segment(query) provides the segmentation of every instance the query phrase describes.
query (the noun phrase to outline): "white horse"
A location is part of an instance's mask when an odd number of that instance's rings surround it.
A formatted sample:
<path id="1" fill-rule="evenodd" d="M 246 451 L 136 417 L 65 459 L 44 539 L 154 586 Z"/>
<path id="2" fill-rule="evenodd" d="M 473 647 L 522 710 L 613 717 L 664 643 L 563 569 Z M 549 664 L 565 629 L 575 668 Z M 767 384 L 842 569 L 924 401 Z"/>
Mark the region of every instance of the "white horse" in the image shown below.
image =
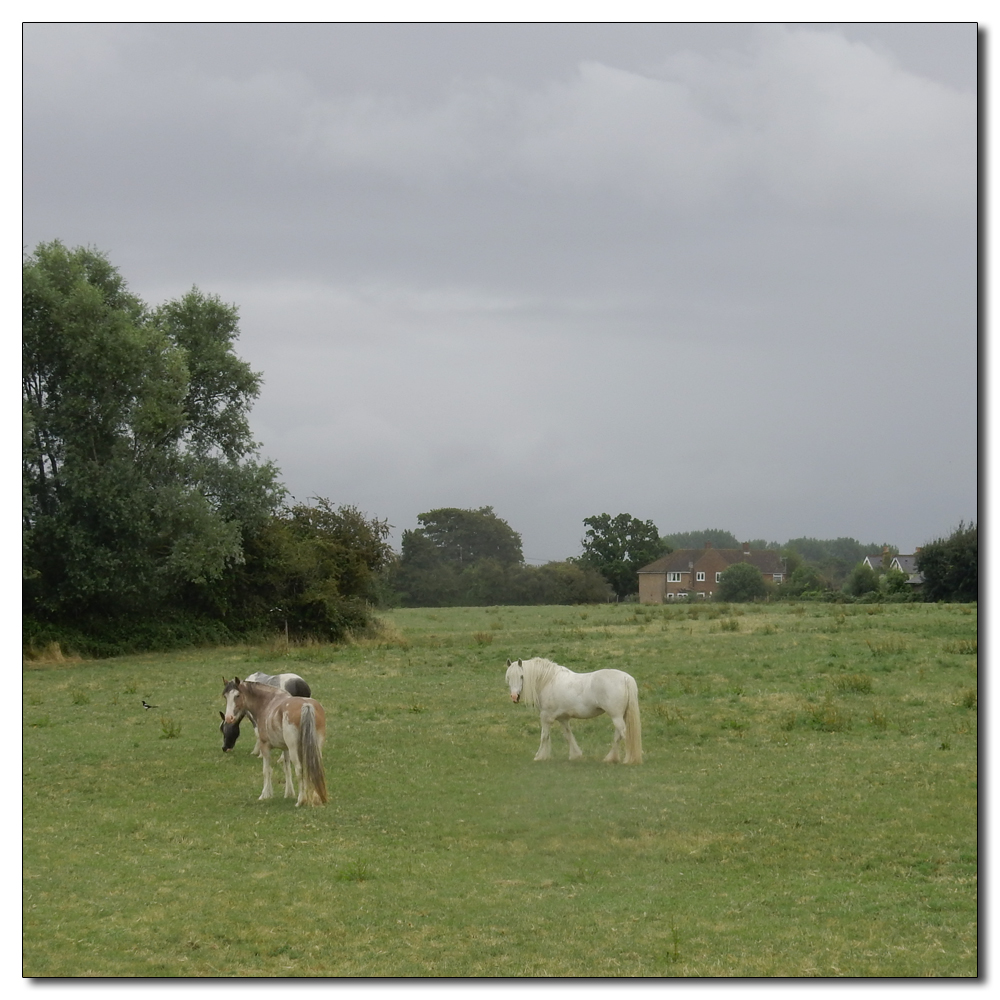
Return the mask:
<path id="1" fill-rule="evenodd" d="M 550 730 L 553 721 L 560 722 L 569 744 L 569 759 L 581 759 L 582 753 L 571 731 L 568 719 L 574 718 L 592 718 L 604 713 L 610 715 L 615 730 L 611 750 L 603 760 L 611 762 L 619 761 L 618 744 L 624 742 L 626 764 L 642 763 L 641 725 L 636 681 L 628 673 L 615 669 L 603 669 L 588 673 L 577 673 L 546 659 L 533 658 L 528 660 L 507 661 L 506 679 L 513 703 L 522 701 L 540 709 L 541 741 L 535 760 L 548 759 L 551 755 Z"/>

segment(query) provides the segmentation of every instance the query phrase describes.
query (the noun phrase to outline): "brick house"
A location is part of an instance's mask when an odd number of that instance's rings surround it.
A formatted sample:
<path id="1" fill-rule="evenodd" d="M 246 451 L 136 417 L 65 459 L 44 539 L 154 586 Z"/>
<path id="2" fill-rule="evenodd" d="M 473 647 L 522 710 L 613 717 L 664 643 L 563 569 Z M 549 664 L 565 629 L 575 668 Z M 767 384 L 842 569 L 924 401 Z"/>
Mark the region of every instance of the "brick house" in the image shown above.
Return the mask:
<path id="1" fill-rule="evenodd" d="M 736 562 L 747 562 L 757 567 L 767 582 L 781 583 L 786 577 L 785 562 L 776 550 L 751 551 L 746 542 L 741 549 L 717 549 L 707 542 L 703 549 L 681 549 L 666 555 L 638 570 L 640 604 L 659 604 L 693 595 L 703 599 L 711 598 L 717 588 L 722 572 Z"/>

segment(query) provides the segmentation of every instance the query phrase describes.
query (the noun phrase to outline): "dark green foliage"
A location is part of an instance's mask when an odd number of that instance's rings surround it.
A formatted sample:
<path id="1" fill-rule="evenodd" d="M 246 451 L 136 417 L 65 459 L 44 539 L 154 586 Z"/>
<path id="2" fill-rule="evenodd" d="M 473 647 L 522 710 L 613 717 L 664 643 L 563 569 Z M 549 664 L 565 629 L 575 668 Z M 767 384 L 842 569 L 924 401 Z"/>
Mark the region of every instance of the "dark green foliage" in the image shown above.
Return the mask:
<path id="1" fill-rule="evenodd" d="M 24 639 L 26 646 L 53 643 L 86 655 L 114 655 L 133 651 L 232 641 L 237 636 L 287 628 L 289 635 L 336 639 L 371 623 L 367 602 L 377 598 L 380 573 L 391 557 L 385 523 L 319 498 L 314 505 L 281 506 L 285 493 L 273 464 L 259 461 L 247 418 L 261 380 L 233 351 L 239 325 L 236 308 L 195 290 L 152 311 L 129 292 L 120 274 L 99 251 L 41 243 L 23 265 L 23 561 Z"/>
<path id="2" fill-rule="evenodd" d="M 881 544 L 863 544 L 852 538 L 843 537 L 832 540 L 825 540 L 803 537 L 789 540 L 784 549 L 797 553 L 804 561 L 813 566 L 827 579 L 831 587 L 838 588 L 842 586 L 854 567 L 868 555 L 888 548 L 889 560 L 898 553 L 898 547 Z"/>
<path id="3" fill-rule="evenodd" d="M 521 537 L 488 506 L 477 509 L 442 508 L 418 514 L 419 528 L 403 531 L 400 558 L 393 575 L 393 582 L 404 606 L 423 607 L 508 603 L 503 597 L 509 589 L 508 578 L 511 569 L 522 566 Z"/>
<path id="4" fill-rule="evenodd" d="M 759 569 L 751 564 L 742 562 L 731 565 L 721 573 L 717 596 L 718 600 L 734 602 L 747 602 L 765 597 L 768 592 L 768 588 Z"/>
<path id="5" fill-rule="evenodd" d="M 779 597 L 799 598 L 805 595 L 818 595 L 825 594 L 830 588 L 830 583 L 820 572 L 816 567 L 804 563 L 796 555 L 795 560 L 798 564 L 791 572 L 789 576 L 777 589 Z"/>
<path id="6" fill-rule="evenodd" d="M 879 590 L 879 576 L 871 567 L 861 561 L 851 572 L 843 587 L 844 591 L 852 596 L 859 597 Z"/>
<path id="7" fill-rule="evenodd" d="M 328 499 L 315 498 L 312 505 L 298 504 L 282 509 L 245 540 L 247 559 L 216 585 L 205 589 L 201 597 L 212 611 L 240 632 L 288 629 L 290 636 L 337 640 L 350 631 L 362 629 L 371 621 L 366 604 L 374 601 L 380 573 L 393 556 L 387 541 L 389 524 L 367 516 L 352 506 L 334 507 Z"/>
<path id="8" fill-rule="evenodd" d="M 893 595 L 904 594 L 909 594 L 911 590 L 908 575 L 899 569 L 889 569 L 880 580 L 880 587 L 887 594 Z"/>
<path id="9" fill-rule="evenodd" d="M 440 561 L 461 568 L 485 559 L 492 559 L 504 565 L 519 565 L 523 560 L 520 535 L 511 528 L 508 523 L 495 514 L 491 506 L 472 510 L 442 508 L 418 515 L 419 528 L 414 530 L 432 544 Z"/>
<path id="10" fill-rule="evenodd" d="M 603 578 L 595 569 L 576 560 L 549 563 L 539 567 L 527 566 L 522 561 L 520 536 L 488 506 L 477 510 L 440 509 L 419 515 L 420 528 L 403 532 L 401 557 L 387 576 L 402 604 L 413 607 L 567 604 L 604 602 L 610 590 Z"/>
<path id="11" fill-rule="evenodd" d="M 655 524 L 650 520 L 642 521 L 624 512 L 613 517 L 604 513 L 583 519 L 587 529 L 583 542 L 584 553 L 579 562 L 597 569 L 619 597 L 625 597 L 638 591 L 638 570 L 673 549 L 661 539 Z"/>
<path id="12" fill-rule="evenodd" d="M 101 253 L 85 249 L 69 250 L 57 242 L 40 245 L 23 266 L 23 531 L 25 611 L 53 623 L 88 617 L 141 617 L 171 605 L 185 587 L 214 581 L 242 559 L 242 530 L 263 522 L 282 493 L 273 465 L 257 463 L 245 415 L 259 388 L 259 377 L 231 353 L 238 320 L 235 308 L 195 291 L 151 314 Z"/>
<path id="13" fill-rule="evenodd" d="M 741 547 L 741 542 L 731 532 L 721 529 L 706 529 L 701 531 L 681 532 L 662 536 L 661 541 L 670 547 L 668 552 L 686 548 L 699 549 L 704 548 L 706 543 L 711 543 L 712 547 L 718 549 L 735 549 Z"/>
<path id="14" fill-rule="evenodd" d="M 978 527 L 974 522 L 967 526 L 961 521 L 959 526 L 947 539 L 941 538 L 924 546 L 917 556 L 917 565 L 924 578 L 923 595 L 926 600 L 963 602 L 978 601 Z"/>

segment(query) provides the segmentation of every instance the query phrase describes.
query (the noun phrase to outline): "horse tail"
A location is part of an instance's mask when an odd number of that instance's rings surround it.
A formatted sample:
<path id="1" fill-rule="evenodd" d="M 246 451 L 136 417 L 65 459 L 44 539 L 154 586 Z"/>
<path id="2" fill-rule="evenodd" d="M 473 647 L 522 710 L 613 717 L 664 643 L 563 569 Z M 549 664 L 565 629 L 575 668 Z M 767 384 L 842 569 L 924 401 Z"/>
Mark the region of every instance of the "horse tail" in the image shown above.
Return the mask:
<path id="1" fill-rule="evenodd" d="M 328 796 L 322 762 L 322 742 L 316 727 L 315 706 L 307 701 L 302 707 L 299 728 L 299 755 L 302 771 L 301 780 L 305 790 L 302 801 L 308 804 L 322 804 L 328 802 Z"/>
<path id="2" fill-rule="evenodd" d="M 638 699 L 637 685 L 633 677 L 629 676 L 627 682 L 627 700 L 624 719 L 626 729 L 625 740 L 625 763 L 642 764 L 642 744 L 641 723 Z"/>

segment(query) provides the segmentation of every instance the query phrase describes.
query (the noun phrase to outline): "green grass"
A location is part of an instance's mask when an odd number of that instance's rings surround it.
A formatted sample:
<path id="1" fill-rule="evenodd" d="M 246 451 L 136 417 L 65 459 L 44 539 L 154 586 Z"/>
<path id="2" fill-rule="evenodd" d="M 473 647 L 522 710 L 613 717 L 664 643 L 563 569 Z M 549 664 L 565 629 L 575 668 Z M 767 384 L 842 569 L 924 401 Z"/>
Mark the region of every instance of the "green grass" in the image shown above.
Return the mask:
<path id="1" fill-rule="evenodd" d="M 239 648 L 24 666 L 24 976 L 975 976 L 977 972 L 977 618 L 975 605 L 887 605 L 878 609 L 808 605 L 649 608 L 611 605 L 582 608 L 415 609 L 387 612 L 385 639 L 340 646 Z M 263 781 L 248 726 L 232 754 L 220 753 L 221 678 L 279 666 L 304 675 L 327 710 L 326 770 L 331 802 L 322 809 L 294 809 L 294 800 L 257 801 Z M 640 684 L 645 760 L 640 767 L 603 764 L 613 733 L 606 717 L 573 724 L 586 758 L 570 764 L 561 732 L 553 733 L 553 760 L 535 764 L 540 725 L 534 711 L 510 703 L 503 679 L 506 658 L 546 656 L 582 672 L 612 665 L 630 671 Z"/>

